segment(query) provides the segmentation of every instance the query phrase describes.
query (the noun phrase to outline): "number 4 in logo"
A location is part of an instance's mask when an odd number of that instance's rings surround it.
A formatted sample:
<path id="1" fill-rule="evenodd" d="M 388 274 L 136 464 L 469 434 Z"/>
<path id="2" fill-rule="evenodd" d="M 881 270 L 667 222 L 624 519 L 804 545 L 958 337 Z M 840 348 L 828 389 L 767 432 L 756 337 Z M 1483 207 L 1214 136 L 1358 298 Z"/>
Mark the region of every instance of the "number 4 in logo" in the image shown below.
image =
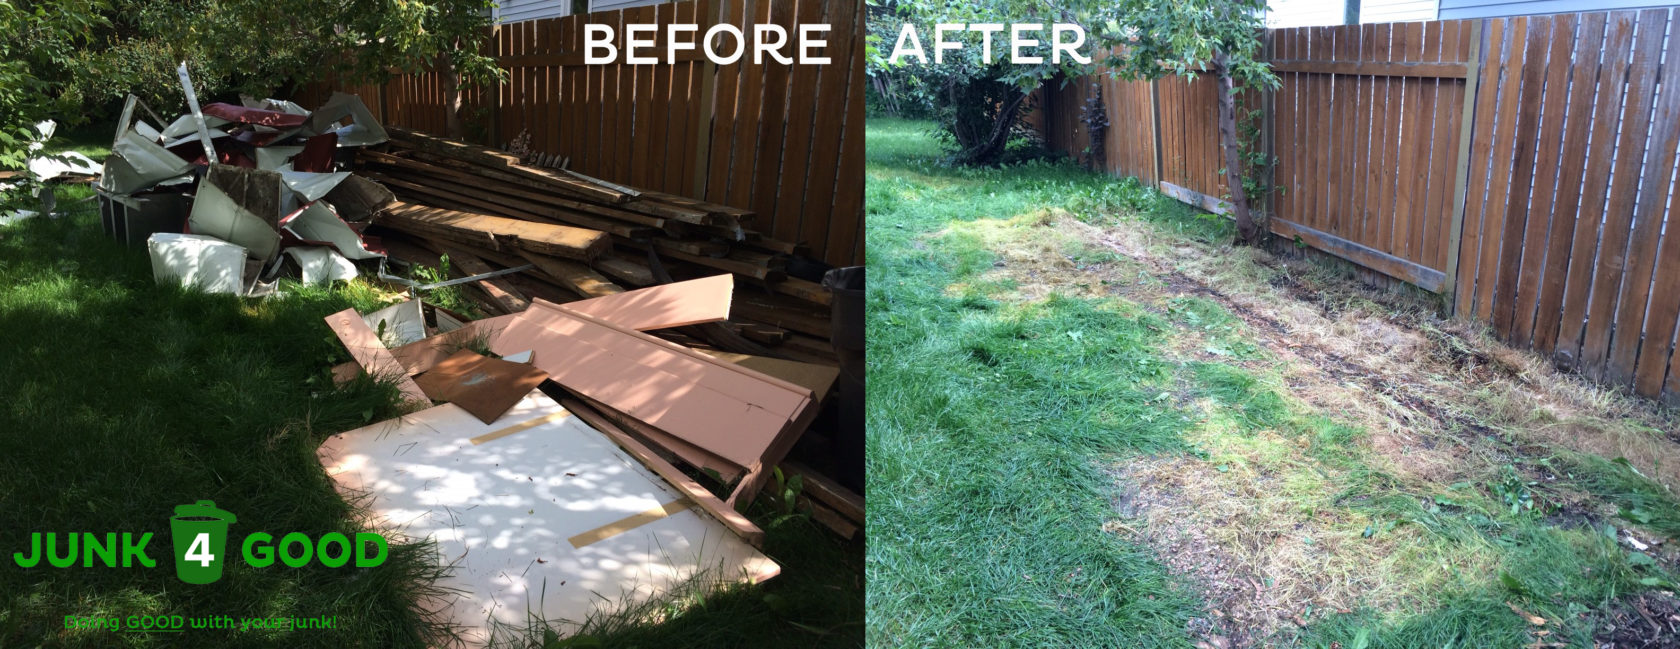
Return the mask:
<path id="1" fill-rule="evenodd" d="M 207 567 L 217 558 L 210 551 L 210 535 L 206 533 L 199 533 L 194 538 L 183 558 L 188 561 L 198 561 L 202 567 Z"/>

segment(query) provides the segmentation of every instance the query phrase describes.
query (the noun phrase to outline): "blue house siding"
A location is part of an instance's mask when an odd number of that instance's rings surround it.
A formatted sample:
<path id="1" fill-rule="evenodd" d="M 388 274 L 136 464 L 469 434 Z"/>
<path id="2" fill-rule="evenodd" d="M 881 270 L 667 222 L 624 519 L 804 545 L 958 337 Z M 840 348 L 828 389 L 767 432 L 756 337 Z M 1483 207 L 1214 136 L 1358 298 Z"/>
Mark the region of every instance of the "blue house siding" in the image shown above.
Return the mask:
<path id="1" fill-rule="evenodd" d="M 1336 25 L 1345 24 L 1346 0 L 1269 0 L 1270 9 L 1266 16 L 1266 27 L 1273 28 Z"/>
<path id="2" fill-rule="evenodd" d="M 1437 0 L 1362 0 L 1359 19 L 1363 23 L 1382 23 L 1437 20 Z"/>
<path id="3" fill-rule="evenodd" d="M 1464 0 L 1440 0 L 1439 19 L 1456 19 L 1599 11 L 1610 10 L 1675 6 L 1676 2 L 1664 2 L 1647 0 Z"/>

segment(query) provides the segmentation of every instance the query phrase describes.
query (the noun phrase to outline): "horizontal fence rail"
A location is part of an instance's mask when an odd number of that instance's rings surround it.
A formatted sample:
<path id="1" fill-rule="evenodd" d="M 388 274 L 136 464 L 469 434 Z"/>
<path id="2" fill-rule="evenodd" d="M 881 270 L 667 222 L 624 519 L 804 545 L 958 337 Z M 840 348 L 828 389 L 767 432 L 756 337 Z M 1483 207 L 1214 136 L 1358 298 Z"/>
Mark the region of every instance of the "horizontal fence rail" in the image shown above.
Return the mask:
<path id="1" fill-rule="evenodd" d="M 1589 377 L 1679 404 L 1680 238 L 1673 215 L 1680 141 L 1680 10 L 1660 9 L 1486 19 L 1279 29 L 1267 32 L 1266 52 L 1282 85 L 1261 98 L 1263 143 L 1276 158 L 1266 208 L 1274 233 L 1444 296 L 1456 316 L 1485 322 L 1510 345 L 1532 348 Z M 1067 102 L 1087 103 L 1099 86 L 1109 128 L 1103 139 L 1104 170 L 1146 180 L 1174 197 L 1216 211 L 1224 207 L 1213 79 L 1118 82 L 1099 74 L 1042 94 L 1042 127 L 1049 145 L 1091 163 L 1090 128 L 1070 126 L 1084 117 Z M 1158 165 L 1137 163 L 1159 155 Z"/>
<path id="2" fill-rule="evenodd" d="M 757 216 L 751 227 L 777 239 L 805 243 L 813 257 L 835 265 L 862 264 L 863 90 L 864 43 L 861 37 L 864 3 L 859 0 L 699 0 L 500 25 L 492 30 L 492 53 L 509 78 L 500 86 L 463 88 L 462 121 L 467 139 L 499 147 L 528 132 L 532 151 L 569 158 L 568 168 L 602 179 L 752 210 Z M 665 63 L 662 35 L 653 50 L 638 53 L 659 58 L 659 64 L 585 65 L 581 45 L 586 24 L 610 24 L 621 42 L 626 24 L 697 24 L 699 33 L 726 22 L 751 33 L 751 24 L 830 24 L 827 46 L 811 52 L 832 59 L 827 65 L 754 64 L 750 55 L 733 64 L 718 66 L 693 51 L 680 52 L 674 63 Z M 305 87 L 295 98 L 305 106 L 318 105 L 333 89 L 360 94 L 383 122 L 435 134 L 447 133 L 448 95 L 441 71 L 397 75 L 384 84 L 355 86 L 322 81 Z"/>

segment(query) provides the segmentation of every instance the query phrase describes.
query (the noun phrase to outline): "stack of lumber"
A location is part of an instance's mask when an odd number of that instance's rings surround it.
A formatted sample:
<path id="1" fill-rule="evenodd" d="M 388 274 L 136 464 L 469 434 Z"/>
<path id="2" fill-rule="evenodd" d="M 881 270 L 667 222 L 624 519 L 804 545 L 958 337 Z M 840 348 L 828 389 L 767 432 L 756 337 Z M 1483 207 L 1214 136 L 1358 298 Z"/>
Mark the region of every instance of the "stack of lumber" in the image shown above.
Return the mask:
<path id="1" fill-rule="evenodd" d="M 726 272 L 736 276 L 742 288 L 728 322 L 661 333 L 669 339 L 686 344 L 835 365 L 829 341 L 829 295 L 819 284 L 787 276 L 787 261 L 804 251 L 800 245 L 771 238 L 750 229 L 754 216 L 750 211 L 611 183 L 563 170 L 523 164 L 520 157 L 489 148 L 389 127 L 390 142 L 384 151 L 362 150 L 357 154 L 358 172 L 385 185 L 400 199 L 374 219 L 394 258 L 434 266 L 447 254 L 450 268 L 463 276 L 528 265 L 530 270 L 471 284 L 488 313 L 507 314 L 523 311 L 534 297 L 558 304 L 615 294 L 625 290 Z"/>
<path id="2" fill-rule="evenodd" d="M 776 501 L 797 493 L 792 504 L 844 537 L 853 538 L 861 521 L 861 500 L 810 469 L 788 458 L 817 415 L 840 373 L 836 367 L 723 352 L 703 352 L 650 335 L 670 328 L 722 322 L 730 315 L 737 277 L 722 274 L 562 304 L 533 298 L 522 312 L 467 322 L 388 349 L 365 318 L 348 309 L 326 319 L 355 360 L 337 376 L 353 379 L 357 369 L 395 379 L 410 400 L 425 408 L 434 399 L 458 400 L 444 393 L 465 375 L 448 367 L 485 361 L 468 347 L 476 346 L 502 357 L 522 357 L 540 384 L 546 377 L 567 411 L 587 419 L 596 429 L 619 438 L 622 446 L 676 485 L 686 479 L 672 466 L 685 465 L 715 481 L 723 489 L 718 498 L 678 485 L 720 521 L 756 545 L 763 533 L 739 514 L 764 490 Z M 495 395 L 478 394 L 473 404 L 502 403 L 501 409 L 474 415 L 490 423 L 537 384 L 513 383 L 497 387 L 487 376 L 476 376 L 473 385 L 462 384 L 459 394 L 499 390 Z M 795 474 L 808 489 L 787 487 Z"/>

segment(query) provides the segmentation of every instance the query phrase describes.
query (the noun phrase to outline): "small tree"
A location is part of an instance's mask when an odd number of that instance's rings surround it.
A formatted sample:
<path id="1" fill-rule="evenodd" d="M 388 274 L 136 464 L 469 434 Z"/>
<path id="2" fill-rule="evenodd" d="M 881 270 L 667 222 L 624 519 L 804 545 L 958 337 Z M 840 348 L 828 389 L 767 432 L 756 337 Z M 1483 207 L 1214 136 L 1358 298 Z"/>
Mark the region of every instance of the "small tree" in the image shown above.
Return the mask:
<path id="1" fill-rule="evenodd" d="M 1218 119 L 1227 188 L 1241 243 L 1257 242 L 1263 230 L 1254 218 L 1243 177 L 1245 165 L 1237 123 L 1237 96 L 1242 88 L 1273 90 L 1280 84 L 1268 65 L 1259 58 L 1266 0 L 1120 0 L 1119 9 L 1121 20 L 1118 26 L 1124 45 L 1124 55 L 1119 61 L 1109 60 L 1118 75 L 1128 79 L 1155 79 L 1168 75 L 1192 77 L 1209 71 L 1219 79 Z"/>
<path id="2" fill-rule="evenodd" d="M 1038 45 L 1023 49 L 1021 53 L 1040 56 L 1042 64 L 1012 64 L 1007 31 L 992 36 L 992 62 L 985 61 L 981 35 L 970 32 L 947 36 L 962 43 L 962 49 L 943 52 L 943 62 L 934 62 L 932 40 L 936 24 L 1011 23 L 1099 23 L 1109 13 L 1107 0 L 888 0 L 870 10 L 868 71 L 872 78 L 892 79 L 892 85 L 909 90 L 911 101 L 927 102 L 942 131 L 956 147 L 951 160 L 957 164 L 988 165 L 1001 161 L 1009 139 L 1030 107 L 1027 102 L 1032 91 L 1059 78 L 1070 79 L 1094 73 L 1097 68 L 1068 57 L 1056 61 L 1051 52 L 1051 31 L 1038 32 Z M 910 61 L 889 61 L 902 25 L 914 25 L 929 60 L 926 64 Z M 1091 52 L 1090 36 L 1083 52 Z"/>

